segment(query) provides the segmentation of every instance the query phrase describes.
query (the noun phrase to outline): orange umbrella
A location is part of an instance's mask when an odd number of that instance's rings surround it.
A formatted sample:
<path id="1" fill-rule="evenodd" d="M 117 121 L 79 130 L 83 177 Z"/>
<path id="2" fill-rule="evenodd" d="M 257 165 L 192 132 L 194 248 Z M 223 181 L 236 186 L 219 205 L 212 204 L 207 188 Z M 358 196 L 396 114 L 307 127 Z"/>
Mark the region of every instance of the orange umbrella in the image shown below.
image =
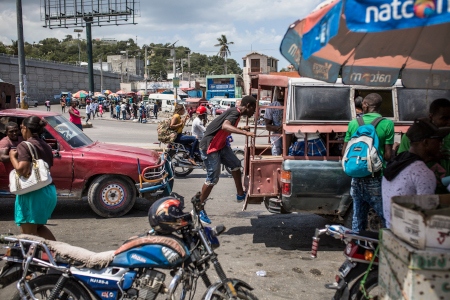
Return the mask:
<path id="1" fill-rule="evenodd" d="M 77 91 L 74 95 L 73 93 L 72 97 L 77 98 L 84 98 L 88 96 L 88 92 L 87 92 L 83 90 L 81 90 Z"/>
<path id="2" fill-rule="evenodd" d="M 115 93 L 119 95 L 127 94 L 122 90 L 120 90 Z"/>
<path id="3" fill-rule="evenodd" d="M 113 92 L 110 90 L 104 90 L 103 93 L 106 94 L 110 94 Z"/>

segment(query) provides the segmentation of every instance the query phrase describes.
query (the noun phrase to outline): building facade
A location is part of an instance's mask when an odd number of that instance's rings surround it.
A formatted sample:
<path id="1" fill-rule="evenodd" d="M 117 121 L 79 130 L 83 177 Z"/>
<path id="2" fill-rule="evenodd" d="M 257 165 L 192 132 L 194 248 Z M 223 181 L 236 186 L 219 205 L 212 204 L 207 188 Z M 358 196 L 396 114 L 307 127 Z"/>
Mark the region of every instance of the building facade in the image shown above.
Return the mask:
<path id="1" fill-rule="evenodd" d="M 106 62 L 110 67 L 111 71 L 122 75 L 125 80 L 128 73 L 130 75 L 140 76 L 144 76 L 144 61 L 132 56 L 128 56 L 128 60 L 126 55 L 109 55 Z"/>
<path id="2" fill-rule="evenodd" d="M 256 52 L 252 52 L 243 57 L 243 73 L 244 89 L 244 93 L 248 95 L 252 93 L 250 89 L 252 79 L 255 78 L 259 74 L 268 74 L 271 72 L 277 72 L 278 68 L 278 59 Z"/>

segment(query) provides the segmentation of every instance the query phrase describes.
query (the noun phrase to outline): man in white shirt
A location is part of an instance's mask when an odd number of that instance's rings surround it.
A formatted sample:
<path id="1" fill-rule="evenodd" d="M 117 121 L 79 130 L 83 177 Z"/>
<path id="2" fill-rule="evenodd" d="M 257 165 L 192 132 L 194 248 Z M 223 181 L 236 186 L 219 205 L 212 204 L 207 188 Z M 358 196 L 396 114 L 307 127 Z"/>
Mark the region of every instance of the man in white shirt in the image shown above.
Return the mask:
<path id="1" fill-rule="evenodd" d="M 192 136 L 194 136 L 200 141 L 203 137 L 206 130 L 205 125 L 206 123 L 207 111 L 206 107 L 203 106 L 199 106 L 196 110 L 197 117 L 194 120 L 192 124 Z"/>
<path id="2" fill-rule="evenodd" d="M 121 106 L 122 120 L 126 120 L 126 104 L 122 102 Z"/>
<path id="3" fill-rule="evenodd" d="M 408 130 L 406 134 L 410 141 L 410 146 L 409 151 L 402 152 L 390 163 L 384 171 L 382 181 L 382 189 L 383 211 L 387 229 L 391 227 L 391 217 L 390 213 L 391 205 L 391 198 L 395 196 L 410 195 L 421 195 L 434 194 L 436 186 L 436 178 L 433 172 L 427 167 L 426 162 L 438 159 L 443 138 L 450 133 L 450 127 L 442 127 L 438 128 L 427 119 L 417 119 Z"/>

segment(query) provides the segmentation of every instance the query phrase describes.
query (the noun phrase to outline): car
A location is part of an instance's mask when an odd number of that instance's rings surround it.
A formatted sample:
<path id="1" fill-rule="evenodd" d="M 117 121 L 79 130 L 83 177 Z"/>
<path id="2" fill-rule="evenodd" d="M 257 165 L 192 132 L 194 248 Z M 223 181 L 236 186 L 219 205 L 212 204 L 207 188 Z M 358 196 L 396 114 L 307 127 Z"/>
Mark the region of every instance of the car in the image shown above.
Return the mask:
<path id="1" fill-rule="evenodd" d="M 102 217 L 119 217 L 130 211 L 134 204 L 138 195 L 148 198 L 161 195 L 169 195 L 173 187 L 172 170 L 170 163 L 164 156 L 153 150 L 92 141 L 86 134 L 60 114 L 53 112 L 48 112 L 32 110 L 7 109 L 0 111 L 0 124 L 5 124 L 12 121 L 20 124 L 24 118 L 34 115 L 44 118 L 48 123 L 41 137 L 51 146 L 54 156 L 54 164 L 51 169 L 52 178 L 57 190 L 58 199 L 70 199 L 77 200 L 87 197 L 90 206 L 95 213 Z M 9 193 L 9 174 L 13 166 L 8 162 L 4 163 L 0 162 L 0 196 L 15 196 Z"/>

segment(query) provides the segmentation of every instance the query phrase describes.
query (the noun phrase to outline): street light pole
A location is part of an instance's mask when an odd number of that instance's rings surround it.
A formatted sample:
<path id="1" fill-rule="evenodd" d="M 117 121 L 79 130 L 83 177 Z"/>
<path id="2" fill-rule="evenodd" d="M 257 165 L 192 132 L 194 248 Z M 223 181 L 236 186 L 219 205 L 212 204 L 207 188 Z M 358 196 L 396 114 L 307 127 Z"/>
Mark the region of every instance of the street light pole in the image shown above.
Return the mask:
<path id="1" fill-rule="evenodd" d="M 148 50 L 146 46 L 145 48 L 144 63 L 145 85 L 145 95 L 147 95 L 147 87 L 148 73 L 147 63 L 148 55 L 147 57 L 148 53 Z"/>
<path id="2" fill-rule="evenodd" d="M 18 52 L 19 78 L 20 98 L 20 102 L 21 108 L 26 109 L 28 108 L 26 99 L 27 89 L 27 82 L 26 73 L 25 60 L 24 43 L 23 30 L 22 7 L 22 0 L 16 0 L 17 27 L 18 38 L 17 42 Z"/>
<path id="3" fill-rule="evenodd" d="M 78 35 L 78 42 L 79 58 L 78 65 L 81 66 L 81 55 L 80 40 L 80 35 L 82 31 L 83 33 L 83 29 L 74 29 L 74 33 L 75 31 Z"/>
<path id="4" fill-rule="evenodd" d="M 99 79 L 101 79 L 100 84 L 101 88 L 100 89 L 101 94 L 103 91 L 103 75 L 102 60 L 102 55 L 98 56 L 101 58 L 99 58 L 100 68 L 100 74 L 101 78 Z"/>

